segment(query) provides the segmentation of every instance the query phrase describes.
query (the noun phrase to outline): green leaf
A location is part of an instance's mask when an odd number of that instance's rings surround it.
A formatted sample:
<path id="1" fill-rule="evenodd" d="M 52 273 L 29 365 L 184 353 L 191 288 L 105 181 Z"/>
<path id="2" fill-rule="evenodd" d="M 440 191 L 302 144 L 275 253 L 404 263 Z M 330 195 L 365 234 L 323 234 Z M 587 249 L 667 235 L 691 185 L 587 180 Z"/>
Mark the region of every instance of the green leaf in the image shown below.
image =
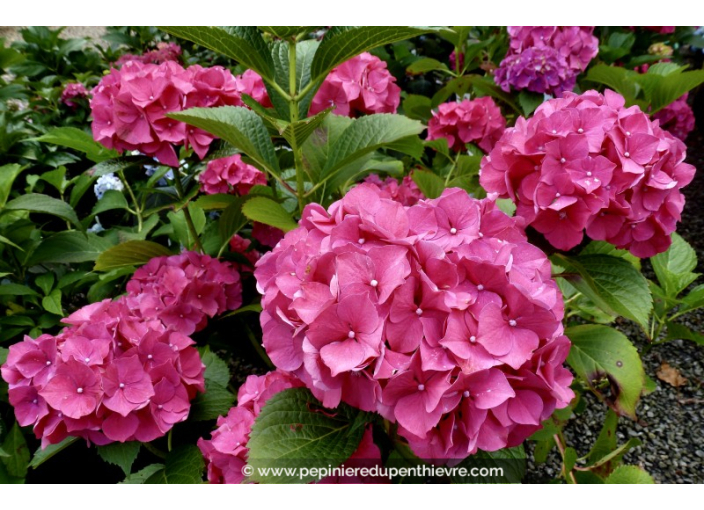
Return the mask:
<path id="1" fill-rule="evenodd" d="M 156 472 L 146 480 L 146 484 L 198 484 L 202 483 L 202 474 L 204 467 L 204 462 L 202 454 L 197 446 L 193 445 L 183 445 L 175 448 L 169 454 L 165 463 L 164 469 Z"/>
<path id="2" fill-rule="evenodd" d="M 235 234 L 246 225 L 247 220 L 242 211 L 243 201 L 239 197 L 236 202 L 233 203 L 224 210 L 219 220 L 219 232 L 223 245 L 226 245 Z"/>
<path id="3" fill-rule="evenodd" d="M 151 476 L 160 471 L 163 471 L 165 465 L 161 464 L 152 464 L 147 466 L 141 470 L 135 473 L 129 475 L 119 484 L 144 484 Z"/>
<path id="4" fill-rule="evenodd" d="M 524 90 L 519 93 L 518 97 L 518 101 L 521 107 L 523 114 L 526 118 L 532 114 L 543 102 L 544 98 L 543 94 L 537 94 Z"/>
<path id="5" fill-rule="evenodd" d="M 667 333 L 666 339 L 670 340 L 677 339 L 681 339 L 690 340 L 700 345 L 704 346 L 704 335 L 696 331 L 693 331 L 688 327 L 678 323 L 670 321 L 666 321 Z"/>
<path id="6" fill-rule="evenodd" d="M 168 249 L 161 245 L 150 241 L 127 241 L 111 248 L 102 253 L 97 259 L 94 268 L 97 271 L 108 271 L 112 269 L 131 266 L 143 265 L 153 258 L 163 256 L 168 256 L 172 254 Z"/>
<path id="7" fill-rule="evenodd" d="M 132 466 L 138 455 L 142 444 L 138 441 L 131 441 L 123 443 L 113 443 L 106 445 L 97 447 L 97 451 L 100 457 L 105 461 L 121 468 L 126 475 L 130 474 Z"/>
<path id="8" fill-rule="evenodd" d="M 266 43 L 255 27 L 195 27 L 163 26 L 159 28 L 168 33 L 187 40 L 226 56 L 255 71 L 266 80 L 273 80 L 273 61 Z"/>
<path id="9" fill-rule="evenodd" d="M 667 296 L 674 298 L 700 275 L 692 272 L 695 268 L 697 264 L 696 251 L 678 234 L 672 233 L 672 243 L 666 252 L 651 257 L 650 261 L 658 279 Z"/>
<path id="10" fill-rule="evenodd" d="M 297 223 L 292 219 L 290 214 L 277 202 L 265 197 L 259 196 L 248 199 L 242 207 L 242 213 L 251 220 L 275 227 L 287 232 L 298 227 Z"/>
<path id="11" fill-rule="evenodd" d="M 204 130 L 221 138 L 243 152 L 262 168 L 277 176 L 280 172 L 278 161 L 273 143 L 261 117 L 254 112 L 244 107 L 224 106 L 216 108 L 194 108 L 177 113 L 169 114 L 168 116 Z"/>
<path id="12" fill-rule="evenodd" d="M 439 197 L 445 189 L 445 180 L 430 171 L 417 170 L 412 173 L 412 179 L 427 198 L 432 199 Z"/>
<path id="13" fill-rule="evenodd" d="M 22 478 L 26 476 L 30 458 L 30 453 L 19 426 L 16 422 L 8 433 L 2 445 L 3 449 L 10 457 L 2 457 L 1 460 L 10 476 Z"/>
<path id="14" fill-rule="evenodd" d="M 433 31 L 434 29 L 427 27 L 381 27 L 364 26 L 360 27 L 334 27 L 327 32 L 314 56 L 311 68 L 311 77 L 312 81 L 322 80 L 333 68 L 359 54 L 371 49 L 407 39 Z"/>
<path id="15" fill-rule="evenodd" d="M 305 34 L 312 31 L 318 27 L 304 26 L 258 26 L 257 28 L 274 36 L 283 39 L 287 39 L 295 36 L 301 34 Z"/>
<path id="16" fill-rule="evenodd" d="M 217 194 L 207 195 L 203 195 L 193 202 L 193 205 L 207 211 L 214 210 L 221 210 L 225 209 L 234 203 L 237 203 L 240 199 L 234 195 L 219 193 Z"/>
<path id="17" fill-rule="evenodd" d="M 605 481 L 606 484 L 653 484 L 655 483 L 653 479 L 648 473 L 636 466 L 632 466 L 621 466 L 614 471 Z"/>
<path id="18" fill-rule="evenodd" d="M 282 129 L 279 130 L 279 134 L 285 138 L 293 147 L 300 147 L 308 138 L 321 124 L 324 120 L 326 116 L 332 112 L 333 108 L 331 107 L 311 117 L 291 123 L 286 122 Z"/>
<path id="19" fill-rule="evenodd" d="M 420 58 L 407 67 L 406 70 L 407 73 L 413 75 L 423 74 L 428 72 L 440 70 L 445 71 L 449 70 L 447 66 L 443 63 L 435 59 L 431 58 Z"/>
<path id="20" fill-rule="evenodd" d="M 624 259 L 630 262 L 636 269 L 641 270 L 641 259 L 632 255 L 628 250 L 618 249 L 613 245 L 605 241 L 591 241 L 588 245 L 581 250 L 580 255 L 593 255 L 598 254 L 616 256 Z"/>
<path id="21" fill-rule="evenodd" d="M 0 243 L 8 245 L 20 250 L 20 251 L 24 251 L 21 247 L 5 237 L 1 235 L 0 236 Z"/>
<path id="22" fill-rule="evenodd" d="M 575 465 L 578 458 L 577 452 L 573 447 L 568 447 L 565 449 L 563 463 L 564 461 L 564 470 L 568 473 L 572 471 Z"/>
<path id="23" fill-rule="evenodd" d="M 0 283 L 0 296 L 6 295 L 23 296 L 38 296 L 37 292 L 30 288 L 24 285 L 9 283 L 4 284 Z"/>
<path id="24" fill-rule="evenodd" d="M 595 325 L 582 325 L 568 328 L 565 333 L 571 341 L 572 345 L 567 361 L 581 379 L 596 393 L 604 398 L 611 408 L 619 414 L 625 414 L 635 419 L 636 415 L 636 407 L 641 395 L 645 381 L 645 375 L 638 352 L 625 335 L 607 326 Z M 608 381 L 610 394 L 605 395 L 599 385 L 604 380 Z"/>
<path id="25" fill-rule="evenodd" d="M 19 165 L 15 164 L 10 164 L 6 165 L 0 166 L 0 208 L 3 208 L 8 199 L 14 182 L 16 178 L 24 168 Z"/>
<path id="26" fill-rule="evenodd" d="M 592 82 L 603 84 L 624 96 L 627 105 L 632 105 L 637 97 L 640 88 L 636 81 L 637 73 L 620 67 L 611 66 L 600 64 L 590 68 L 585 79 Z"/>
<path id="27" fill-rule="evenodd" d="M 230 381 L 231 375 L 227 363 L 211 352 L 209 348 L 207 347 L 201 350 L 201 361 L 206 367 L 204 375 L 205 380 L 213 382 L 223 387 L 227 387 Z"/>
<path id="28" fill-rule="evenodd" d="M 526 467 L 526 456 L 523 445 L 511 448 L 506 448 L 491 452 L 480 451 L 462 461 L 459 466 L 470 469 L 474 467 L 480 468 L 500 468 L 503 472 L 503 476 L 477 476 L 464 479 L 456 475 L 452 477 L 452 483 L 520 483 L 525 473 Z"/>
<path id="29" fill-rule="evenodd" d="M 609 409 L 604 420 L 599 436 L 589 452 L 586 458 L 588 465 L 592 465 L 607 455 L 615 449 L 617 444 L 617 440 L 616 431 L 619 417 L 613 410 Z"/>
<path id="30" fill-rule="evenodd" d="M 630 263 L 622 258 L 608 255 L 582 255 L 575 257 L 567 257 L 557 253 L 553 258 L 556 263 L 565 269 L 565 273 L 558 275 L 565 279 L 591 300 L 604 311 L 613 315 L 620 315 L 638 322 L 643 328 L 647 328 L 649 315 L 653 306 L 652 297 L 649 291 L 647 281 L 639 271 Z"/>
<path id="31" fill-rule="evenodd" d="M 236 396 L 224 387 L 212 381 L 206 380 L 206 392 L 198 394 L 192 401 L 189 416 L 189 420 L 194 421 L 204 421 L 216 419 L 217 417 L 226 415 L 235 402 Z"/>
<path id="32" fill-rule="evenodd" d="M 357 119 L 342 132 L 330 150 L 329 156 L 322 173 L 322 180 L 327 179 L 341 168 L 364 155 L 384 146 L 407 137 L 420 134 L 425 128 L 420 122 L 400 115 L 390 114 L 374 114 Z"/>
<path id="33" fill-rule="evenodd" d="M 64 231 L 56 234 L 43 240 L 31 255 L 28 261 L 28 265 L 33 265 L 43 263 L 79 263 L 91 261 L 95 261 L 103 252 L 109 249 L 113 245 L 106 239 L 102 238 L 95 234 L 91 233 L 82 233 L 74 231 Z"/>
<path id="34" fill-rule="evenodd" d="M 128 209 L 129 206 L 125 197 L 121 191 L 113 190 L 109 190 L 104 193 L 102 198 L 97 202 L 91 213 L 94 216 L 109 210 L 120 209 Z"/>
<path id="35" fill-rule="evenodd" d="M 95 141 L 91 135 L 84 131 L 73 127 L 58 127 L 51 129 L 43 135 L 33 140 L 71 148 L 84 153 L 88 159 L 97 163 L 110 159 L 118 157 L 119 153 L 116 151 L 105 147 L 101 144 Z"/>
<path id="36" fill-rule="evenodd" d="M 432 116 L 432 110 L 430 98 L 420 95 L 409 94 L 402 102 L 402 106 L 403 112 L 407 117 L 424 122 L 427 122 Z"/>
<path id="37" fill-rule="evenodd" d="M 699 285 L 690 291 L 682 300 L 682 304 L 678 312 L 679 313 L 689 312 L 698 308 L 704 307 L 704 284 Z"/>
<path id="38" fill-rule="evenodd" d="M 699 70 L 683 72 L 671 72 L 666 75 L 658 74 L 665 69 L 671 70 L 673 68 L 658 68 L 656 63 L 654 70 L 649 69 L 648 73 L 644 75 L 637 75 L 635 78 L 645 91 L 646 97 L 651 109 L 651 114 L 655 113 L 673 102 L 689 91 L 704 83 L 704 70 Z"/>
<path id="39" fill-rule="evenodd" d="M 59 217 L 76 225 L 79 229 L 84 230 L 74 210 L 69 204 L 61 200 L 43 194 L 30 193 L 18 197 L 10 201 L 5 204 L 5 210 L 25 210 L 33 212 L 49 214 Z"/>
<path id="40" fill-rule="evenodd" d="M 35 469 L 51 458 L 65 449 L 80 439 L 76 437 L 68 437 L 56 444 L 51 444 L 43 449 L 39 448 L 35 453 L 29 465 L 30 468 Z"/>
<path id="41" fill-rule="evenodd" d="M 49 295 L 45 296 L 42 300 L 42 306 L 46 311 L 56 315 L 63 316 L 63 312 L 61 302 L 62 297 L 62 293 L 60 289 L 54 289 Z"/>
<path id="42" fill-rule="evenodd" d="M 254 470 L 249 480 L 264 483 L 307 483 L 315 478 L 312 476 L 299 480 L 297 475 L 270 476 L 262 473 L 262 468 L 277 467 L 316 467 L 337 466 L 349 458 L 357 448 L 364 432 L 364 424 L 367 418 L 366 414 L 345 404 L 341 405 L 335 409 L 326 409 L 317 401 L 307 389 L 298 388 L 285 390 L 275 395 L 268 400 L 255 422 L 250 433 L 248 463 Z"/>

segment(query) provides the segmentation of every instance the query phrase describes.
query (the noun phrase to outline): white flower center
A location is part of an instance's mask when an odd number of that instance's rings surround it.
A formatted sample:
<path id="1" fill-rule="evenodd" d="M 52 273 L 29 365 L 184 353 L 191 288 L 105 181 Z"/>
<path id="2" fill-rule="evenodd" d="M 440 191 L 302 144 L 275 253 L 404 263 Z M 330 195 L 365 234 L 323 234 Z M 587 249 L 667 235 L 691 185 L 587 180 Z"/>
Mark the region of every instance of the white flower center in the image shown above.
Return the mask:
<path id="1" fill-rule="evenodd" d="M 373 279 L 372 281 L 371 279 L 370 285 L 373 287 L 377 287 L 379 283 L 377 280 Z"/>
<path id="2" fill-rule="evenodd" d="M 453 226 L 450 230 L 450 232 L 453 236 L 454 235 L 457 233 L 457 229 L 454 227 Z"/>
<path id="3" fill-rule="evenodd" d="M 509 319 L 509 324 L 511 327 L 515 327 L 517 324 L 516 320 L 512 319 L 510 321 Z"/>
<path id="4" fill-rule="evenodd" d="M 423 384 L 419 384 L 418 387 L 418 391 L 424 391 L 425 389 L 425 385 Z"/>
<path id="5" fill-rule="evenodd" d="M 77 389 L 77 393 L 82 394 L 84 391 L 85 390 L 81 387 L 80 387 L 78 388 Z"/>

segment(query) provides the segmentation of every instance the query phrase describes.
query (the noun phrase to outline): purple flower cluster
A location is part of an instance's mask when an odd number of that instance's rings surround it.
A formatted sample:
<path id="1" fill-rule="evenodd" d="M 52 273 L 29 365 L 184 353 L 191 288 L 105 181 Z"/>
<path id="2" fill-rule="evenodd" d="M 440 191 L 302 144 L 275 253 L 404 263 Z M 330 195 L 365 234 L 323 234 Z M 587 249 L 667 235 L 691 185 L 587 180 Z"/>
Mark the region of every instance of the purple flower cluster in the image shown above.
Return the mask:
<path id="1" fill-rule="evenodd" d="M 565 27 L 545 26 L 543 27 L 508 27 L 510 42 L 509 50 L 505 58 L 495 72 L 495 82 L 508 93 L 511 88 L 518 90 L 526 90 L 538 93 L 546 93 L 559 96 L 565 91 L 571 91 L 575 84 L 577 75 L 585 70 L 588 64 L 598 54 L 598 40 L 593 34 L 594 27 L 585 27 L 571 26 Z"/>

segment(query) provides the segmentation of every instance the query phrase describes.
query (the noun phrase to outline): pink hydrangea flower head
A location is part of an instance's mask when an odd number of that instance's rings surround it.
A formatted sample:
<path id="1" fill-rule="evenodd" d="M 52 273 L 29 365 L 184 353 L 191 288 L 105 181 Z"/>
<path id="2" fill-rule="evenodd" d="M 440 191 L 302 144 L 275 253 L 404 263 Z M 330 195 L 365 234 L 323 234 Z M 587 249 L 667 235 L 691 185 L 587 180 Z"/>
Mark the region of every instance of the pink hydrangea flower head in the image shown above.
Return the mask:
<path id="1" fill-rule="evenodd" d="M 257 288 L 262 294 L 263 344 L 274 364 L 298 377 L 326 407 L 335 407 L 342 401 L 366 411 L 374 411 L 399 424 L 399 430 L 419 454 L 426 455 L 419 445 L 449 420 L 457 423 L 460 437 L 447 438 L 431 458 L 464 458 L 480 449 L 493 450 L 523 439 L 537 429 L 554 408 L 566 406 L 572 397 L 569 372 L 562 366 L 568 349 L 555 350 L 554 344 L 568 342 L 562 334 L 563 307 L 560 292 L 551 277 L 548 257 L 527 242 L 520 218 L 510 218 L 496 207 L 494 199 L 476 200 L 460 189 L 448 189 L 435 200 L 422 199 L 410 207 L 392 198 L 377 182 L 359 184 L 326 210 L 312 203 L 303 212 L 299 227 L 287 233 L 274 250 L 263 255 L 256 265 Z M 530 422 L 518 410 L 529 408 Z M 537 374 L 529 379 L 516 373 Z M 508 407 L 517 411 L 507 416 Z"/>
<path id="2" fill-rule="evenodd" d="M 85 87 L 82 83 L 68 83 L 62 92 L 60 100 L 63 104 L 70 108 L 74 110 L 80 105 L 74 101 L 74 99 L 81 98 L 87 98 L 89 94 L 88 90 Z"/>
<path id="3" fill-rule="evenodd" d="M 208 162 L 206 169 L 199 177 L 203 191 L 208 194 L 223 193 L 232 193 L 240 195 L 246 195 L 254 185 L 267 185 L 266 175 L 253 166 L 243 162 L 240 153 L 232 156 L 212 160 Z"/>
<path id="4" fill-rule="evenodd" d="M 694 167 L 684 162 L 686 154 L 684 144 L 662 129 L 636 106 L 625 108 L 623 97 L 608 89 L 604 94 L 588 91 L 580 95 L 566 92 L 563 98 L 550 100 L 542 104 L 530 119 L 519 118 L 514 127 L 507 130 L 489 155 L 482 160 L 480 182 L 487 191 L 515 201 L 518 215 L 539 232 L 556 248 L 566 250 L 578 246 L 585 234 L 595 240 L 604 240 L 639 257 L 649 257 L 666 250 L 671 243 L 670 236 L 680 218 L 685 199 L 679 190 L 693 179 Z"/>
<path id="5" fill-rule="evenodd" d="M 434 140 L 440 138 L 446 138 L 450 148 L 456 151 L 464 151 L 466 143 L 476 143 L 484 152 L 489 152 L 503 133 L 506 122 L 500 110 L 491 97 L 483 97 L 472 100 L 464 100 L 460 102 L 449 102 L 441 104 L 428 123 L 428 140 Z"/>
<path id="6" fill-rule="evenodd" d="M 120 67 L 126 63 L 132 61 L 134 61 L 146 64 L 160 64 L 169 61 L 179 62 L 182 52 L 181 47 L 175 43 L 160 42 L 157 45 L 156 49 L 148 51 L 141 55 L 127 54 L 122 55 L 115 63 L 115 67 Z"/>
<path id="7" fill-rule="evenodd" d="M 241 94 L 246 94 L 250 96 L 256 101 L 266 108 L 270 108 L 273 106 L 267 92 L 263 79 L 255 72 L 251 70 L 247 70 L 243 74 L 236 77 L 236 88 L 241 98 Z"/>
<path id="8" fill-rule="evenodd" d="M 565 91 L 571 91 L 575 84 L 577 75 L 585 70 L 588 64 L 598 54 L 598 40 L 593 34 L 594 27 L 579 27 L 575 26 L 561 27 L 552 26 L 534 27 L 508 27 L 510 42 L 509 51 L 495 73 L 495 82 L 508 92 L 512 88 L 516 90 L 527 90 L 538 93 L 544 93 L 559 96 Z"/>
<path id="9" fill-rule="evenodd" d="M 383 180 L 376 174 L 371 174 L 364 179 L 364 182 L 376 185 L 383 192 L 387 194 L 389 198 L 398 202 L 405 206 L 415 205 L 417 202 L 425 197 L 413 180 L 411 176 L 404 176 L 401 182 L 391 176 Z"/>
<path id="10" fill-rule="evenodd" d="M 129 60 L 119 69 L 114 68 L 95 86 L 90 104 L 93 118 L 92 129 L 94 139 L 107 147 L 121 151 L 134 150 L 153 157 L 169 166 L 178 166 L 179 162 L 174 146 L 184 145 L 193 149 L 201 159 L 205 156 L 214 137 L 202 130 L 168 118 L 167 114 L 193 107 L 207 107 L 234 104 L 240 100 L 233 75 L 222 67 L 204 68 L 196 65 L 185 69 L 175 62 L 168 60 L 158 65 Z"/>
<path id="11" fill-rule="evenodd" d="M 115 301 L 107 300 L 84 307 L 64 320 L 69 326 L 56 336 L 43 335 L 35 340 L 25 336 L 24 341 L 11 346 L 7 362 L 2 368 L 2 376 L 9 384 L 9 397 L 21 426 L 32 426 L 43 447 L 60 442 L 69 435 L 81 437 L 98 445 L 119 441 L 151 441 L 166 434 L 175 424 L 188 418 L 191 399 L 204 390 L 203 365 L 191 339 L 166 327 L 159 318 L 142 315 L 139 309 L 127 304 L 129 298 L 123 296 Z"/>
<path id="12" fill-rule="evenodd" d="M 395 113 L 400 103 L 400 89 L 387 69 L 386 63 L 369 53 L 362 53 L 333 69 L 326 78 L 313 99 L 310 109 L 310 115 L 314 115 L 334 105 L 333 113 L 344 116 L 355 117 L 366 114 L 381 113 Z"/>
<path id="13" fill-rule="evenodd" d="M 695 117 L 693 112 L 687 101 L 688 94 L 686 94 L 651 116 L 653 120 L 658 120 L 660 127 L 679 139 L 684 142 L 695 126 Z"/>

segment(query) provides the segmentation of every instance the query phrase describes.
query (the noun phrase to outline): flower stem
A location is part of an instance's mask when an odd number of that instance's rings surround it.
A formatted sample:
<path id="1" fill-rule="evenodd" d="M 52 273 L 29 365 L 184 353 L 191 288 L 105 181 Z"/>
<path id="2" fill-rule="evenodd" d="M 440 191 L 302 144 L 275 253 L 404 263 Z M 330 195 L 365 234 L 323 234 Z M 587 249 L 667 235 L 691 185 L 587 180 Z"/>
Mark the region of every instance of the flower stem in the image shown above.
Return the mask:
<path id="1" fill-rule="evenodd" d="M 142 443 L 144 446 L 149 452 L 162 459 L 166 459 L 167 455 L 167 454 L 154 446 L 150 443 Z"/>
<path id="2" fill-rule="evenodd" d="M 138 232 L 141 232 L 143 227 L 142 209 L 134 194 L 132 189 L 124 175 L 123 171 L 119 169 L 118 173 L 119 177 L 127 190 L 130 197 L 134 205 L 134 212 L 132 209 L 128 209 L 128 211 L 136 215 L 138 223 Z"/>
<path id="3" fill-rule="evenodd" d="M 183 207 L 184 216 L 191 236 L 194 240 L 194 244 L 200 253 L 205 253 L 201 243 L 191 216 L 188 204 Z M 179 175 L 175 175 L 174 182 L 177 192 L 179 198 L 181 199 L 185 197 L 183 186 Z"/>
<path id="4" fill-rule="evenodd" d="M 293 40 L 288 43 L 289 65 L 289 94 L 290 122 L 294 123 L 298 121 L 300 117 L 299 106 L 299 98 L 297 97 L 296 54 L 296 44 Z M 302 212 L 304 205 L 304 170 L 302 160 L 302 148 L 298 146 L 294 135 L 291 139 L 291 144 L 294 156 L 294 163 L 296 171 L 296 193 L 299 205 L 299 210 Z"/>

